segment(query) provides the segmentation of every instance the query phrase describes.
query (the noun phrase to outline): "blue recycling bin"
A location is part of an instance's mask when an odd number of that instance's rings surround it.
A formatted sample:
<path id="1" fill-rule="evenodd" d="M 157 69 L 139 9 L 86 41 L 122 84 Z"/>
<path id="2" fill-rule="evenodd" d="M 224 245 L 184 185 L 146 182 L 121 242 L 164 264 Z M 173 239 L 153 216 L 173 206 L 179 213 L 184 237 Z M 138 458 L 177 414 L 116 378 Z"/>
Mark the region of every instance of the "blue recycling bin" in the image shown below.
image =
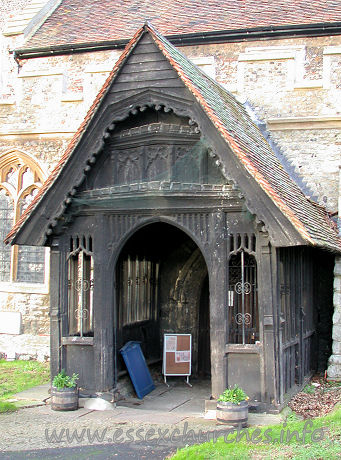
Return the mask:
<path id="1" fill-rule="evenodd" d="M 144 357 L 143 353 L 141 349 L 140 342 L 132 341 L 128 341 L 120 350 L 121 354 L 124 360 L 137 395 L 139 399 L 143 399 L 143 397 L 152 391 L 155 387 Z"/>

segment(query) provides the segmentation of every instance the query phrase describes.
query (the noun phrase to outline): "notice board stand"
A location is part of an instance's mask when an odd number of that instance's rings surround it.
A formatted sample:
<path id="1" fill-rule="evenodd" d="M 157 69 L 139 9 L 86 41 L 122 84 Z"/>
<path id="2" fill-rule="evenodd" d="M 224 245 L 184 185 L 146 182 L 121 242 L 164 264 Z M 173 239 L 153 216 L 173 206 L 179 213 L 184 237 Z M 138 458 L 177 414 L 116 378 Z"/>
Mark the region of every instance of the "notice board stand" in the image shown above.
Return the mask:
<path id="1" fill-rule="evenodd" d="M 189 377 L 191 374 L 191 350 L 192 338 L 191 334 L 184 334 L 171 333 L 167 334 L 164 334 L 163 357 L 163 367 L 164 381 L 167 386 L 167 376 L 186 376 L 186 382 L 189 386 L 193 386 L 189 382 Z"/>

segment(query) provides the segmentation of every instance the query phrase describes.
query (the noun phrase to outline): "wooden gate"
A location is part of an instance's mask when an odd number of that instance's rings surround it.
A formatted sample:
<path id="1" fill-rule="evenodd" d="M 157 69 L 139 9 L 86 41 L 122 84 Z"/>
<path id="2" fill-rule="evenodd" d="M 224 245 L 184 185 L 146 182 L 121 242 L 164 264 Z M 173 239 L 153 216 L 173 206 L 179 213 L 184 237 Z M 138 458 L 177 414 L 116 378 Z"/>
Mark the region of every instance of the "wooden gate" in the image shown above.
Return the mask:
<path id="1" fill-rule="evenodd" d="M 279 250 L 280 310 L 280 332 L 279 336 L 280 378 L 280 391 L 282 398 L 286 394 L 296 385 L 301 385 L 306 377 L 310 374 L 312 365 L 311 358 L 312 341 L 315 330 L 314 321 L 313 294 L 313 265 L 311 253 L 309 250 L 302 248 L 287 248 Z"/>

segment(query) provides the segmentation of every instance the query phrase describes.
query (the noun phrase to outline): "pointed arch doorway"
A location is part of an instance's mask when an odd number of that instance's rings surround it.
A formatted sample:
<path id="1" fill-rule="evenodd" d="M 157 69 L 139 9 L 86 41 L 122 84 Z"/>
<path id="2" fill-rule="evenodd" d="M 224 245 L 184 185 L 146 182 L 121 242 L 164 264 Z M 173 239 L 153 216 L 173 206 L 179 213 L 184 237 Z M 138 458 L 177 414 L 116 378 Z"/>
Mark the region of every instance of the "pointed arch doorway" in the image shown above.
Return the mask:
<path id="1" fill-rule="evenodd" d="M 153 365 L 161 372 L 163 337 L 164 333 L 192 333 L 192 378 L 209 379 L 211 373 L 210 338 L 209 289 L 209 277 L 205 260 L 197 244 L 183 231 L 169 223 L 157 222 L 149 224 L 138 230 L 131 236 L 122 249 L 116 265 L 116 316 L 115 332 L 116 336 L 115 373 L 115 383 L 124 371 L 125 367 L 119 352 L 120 348 L 130 340 L 140 341 L 147 363 Z"/>

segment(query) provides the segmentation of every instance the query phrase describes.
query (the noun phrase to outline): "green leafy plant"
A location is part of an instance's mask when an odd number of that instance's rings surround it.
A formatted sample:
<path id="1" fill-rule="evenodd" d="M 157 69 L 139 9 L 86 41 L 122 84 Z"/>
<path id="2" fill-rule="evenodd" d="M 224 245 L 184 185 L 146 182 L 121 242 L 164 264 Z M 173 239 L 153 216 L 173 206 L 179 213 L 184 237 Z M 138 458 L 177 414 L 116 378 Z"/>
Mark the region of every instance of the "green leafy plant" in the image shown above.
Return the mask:
<path id="1" fill-rule="evenodd" d="M 76 387 L 76 383 L 78 379 L 78 374 L 73 373 L 73 375 L 71 376 L 66 375 L 65 371 L 63 368 L 62 371 L 55 376 L 52 383 L 53 387 L 58 388 L 56 389 L 72 388 Z"/>
<path id="2" fill-rule="evenodd" d="M 235 385 L 234 388 L 228 388 L 219 396 L 218 401 L 221 402 L 229 402 L 235 404 L 240 404 L 240 402 L 245 401 L 249 399 L 248 395 L 244 392 L 244 390 L 237 385 Z"/>
<path id="3" fill-rule="evenodd" d="M 309 384 L 305 386 L 302 391 L 307 394 L 313 394 L 315 393 L 315 389 L 316 389 L 313 385 L 309 385 Z"/>

